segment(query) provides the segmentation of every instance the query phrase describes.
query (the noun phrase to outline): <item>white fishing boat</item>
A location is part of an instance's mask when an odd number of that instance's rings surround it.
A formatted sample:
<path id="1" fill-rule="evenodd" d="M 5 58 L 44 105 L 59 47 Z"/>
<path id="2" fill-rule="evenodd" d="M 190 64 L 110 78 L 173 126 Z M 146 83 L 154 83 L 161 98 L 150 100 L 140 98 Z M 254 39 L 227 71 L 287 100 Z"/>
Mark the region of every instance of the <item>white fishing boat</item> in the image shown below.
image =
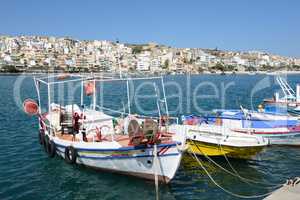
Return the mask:
<path id="1" fill-rule="evenodd" d="M 280 76 L 276 76 L 276 81 L 280 87 L 281 89 L 282 95 L 278 92 L 275 93 L 273 97 L 273 98 L 264 100 L 264 104 L 269 105 L 287 106 L 293 108 L 300 106 L 300 87 L 299 83 L 296 87 L 296 91 L 291 87 L 285 79 Z"/>
<path id="2" fill-rule="evenodd" d="M 41 143 L 50 157 L 57 155 L 63 158 L 68 164 L 80 164 L 91 168 L 139 177 L 152 180 L 156 180 L 167 183 L 173 179 L 180 164 L 182 155 L 185 145 L 185 131 L 183 126 L 178 125 L 177 120 L 168 116 L 168 111 L 164 88 L 163 78 L 159 77 L 147 78 L 146 80 L 155 80 L 161 82 L 163 94 L 163 100 L 158 99 L 156 100 L 164 103 L 166 113 L 164 116 L 157 102 L 159 117 L 137 115 L 131 113 L 130 103 L 129 81 L 142 80 L 142 78 L 133 78 L 129 79 L 125 78 L 71 76 L 66 79 L 62 79 L 55 75 L 51 77 L 34 78 L 38 99 L 37 103 L 32 100 L 26 100 L 24 103 L 25 112 L 32 115 L 37 113 L 39 120 L 39 139 Z M 127 112 L 114 111 L 119 114 L 118 116 L 106 113 L 106 111 L 115 112 L 111 109 L 97 105 L 97 84 L 101 84 L 104 82 L 118 82 L 124 82 L 127 86 L 128 107 Z M 80 104 L 75 104 L 61 105 L 52 94 L 54 89 L 61 85 L 70 82 L 79 82 L 81 88 L 80 97 Z M 47 104 L 45 108 L 40 105 L 43 105 L 40 89 L 42 84 L 46 86 L 47 90 Z M 86 95 L 88 95 L 92 102 L 90 107 L 84 105 Z"/>
<path id="3" fill-rule="evenodd" d="M 187 123 L 184 121 L 186 124 L 187 136 L 188 151 L 199 155 L 210 156 L 225 156 L 233 158 L 246 159 L 250 159 L 263 150 L 268 144 L 268 140 L 263 139 L 262 137 L 250 134 L 244 134 L 233 131 L 226 127 L 222 126 L 218 124 L 194 123 Z M 189 118 L 185 120 L 190 120 Z"/>
<path id="4" fill-rule="evenodd" d="M 281 89 L 281 95 L 278 91 L 274 94 L 273 98 L 269 99 L 265 99 L 263 103 L 265 108 L 263 109 L 267 112 L 277 113 L 282 114 L 288 114 L 296 116 L 300 116 L 300 86 L 298 83 L 296 86 L 296 91 L 290 86 L 286 80 L 279 76 L 278 77 L 277 75 L 276 80 L 279 85 Z"/>

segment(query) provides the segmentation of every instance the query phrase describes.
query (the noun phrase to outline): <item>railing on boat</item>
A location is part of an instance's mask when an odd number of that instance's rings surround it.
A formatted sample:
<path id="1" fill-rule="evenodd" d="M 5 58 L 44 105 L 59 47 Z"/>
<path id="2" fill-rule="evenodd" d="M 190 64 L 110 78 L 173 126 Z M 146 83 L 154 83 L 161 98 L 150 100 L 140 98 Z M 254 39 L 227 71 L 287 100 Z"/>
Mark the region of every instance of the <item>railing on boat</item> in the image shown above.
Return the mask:
<path id="1" fill-rule="evenodd" d="M 93 74 L 89 75 L 71 74 L 54 74 L 50 75 L 37 77 L 34 77 L 34 81 L 37 93 L 39 106 L 39 112 L 41 115 L 41 102 L 40 87 L 40 83 L 47 86 L 48 100 L 48 107 L 49 115 L 51 115 L 51 101 L 53 101 L 50 90 L 52 85 L 62 84 L 72 82 L 81 82 L 81 92 L 80 105 L 83 105 L 84 91 L 84 86 L 85 82 L 93 81 L 94 83 L 93 101 L 92 105 L 93 111 L 97 108 L 101 110 L 105 110 L 125 115 L 132 115 L 130 105 L 130 98 L 129 81 L 144 80 L 160 80 L 162 86 L 163 100 L 157 98 L 157 101 L 163 101 L 167 118 L 176 121 L 177 125 L 179 121 L 177 117 L 169 117 L 168 105 L 167 103 L 164 85 L 164 81 L 162 76 L 146 77 L 122 77 L 98 75 Z M 128 107 L 128 113 L 118 111 L 108 108 L 101 107 L 96 104 L 96 98 L 97 100 L 96 92 L 97 94 L 96 86 L 95 82 L 111 82 L 114 81 L 125 81 L 127 89 L 126 91 L 127 95 Z M 160 111 L 160 106 L 158 106 L 159 117 L 147 116 L 142 115 L 138 115 L 139 118 L 148 118 L 160 120 L 162 115 Z M 50 122 L 48 126 L 50 131 L 55 131 Z M 65 80 L 67 78 L 71 78 L 73 79 Z M 156 87 L 154 87 L 156 93 Z M 156 95 L 158 97 L 157 92 Z"/>
<path id="2" fill-rule="evenodd" d="M 104 110 L 112 112 L 123 115 L 127 116 L 130 115 L 135 115 L 131 113 L 132 114 L 124 112 L 115 110 L 101 106 L 96 105 L 96 109 L 97 108 L 100 110 Z M 154 119 L 159 120 L 160 118 L 156 116 L 149 116 L 138 114 L 137 113 L 138 118 L 143 118 Z M 176 124 L 180 123 L 179 122 L 179 118 L 177 117 L 168 116 L 168 119 L 175 120 Z"/>

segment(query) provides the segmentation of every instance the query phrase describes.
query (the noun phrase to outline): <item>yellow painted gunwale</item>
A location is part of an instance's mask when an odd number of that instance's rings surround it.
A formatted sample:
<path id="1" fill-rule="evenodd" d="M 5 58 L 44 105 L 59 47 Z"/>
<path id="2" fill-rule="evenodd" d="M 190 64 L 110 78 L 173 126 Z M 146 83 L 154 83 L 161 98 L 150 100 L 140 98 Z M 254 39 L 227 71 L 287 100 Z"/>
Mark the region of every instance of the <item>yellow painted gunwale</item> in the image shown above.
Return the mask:
<path id="1" fill-rule="evenodd" d="M 240 147 L 224 145 L 220 146 L 219 144 L 216 144 L 199 141 L 191 140 L 187 140 L 188 150 L 186 151 L 191 152 L 193 152 L 198 155 L 211 156 L 222 156 L 226 155 L 227 157 L 236 158 L 249 159 L 253 157 L 260 152 L 261 152 L 264 147 L 265 146 L 252 146 Z"/>

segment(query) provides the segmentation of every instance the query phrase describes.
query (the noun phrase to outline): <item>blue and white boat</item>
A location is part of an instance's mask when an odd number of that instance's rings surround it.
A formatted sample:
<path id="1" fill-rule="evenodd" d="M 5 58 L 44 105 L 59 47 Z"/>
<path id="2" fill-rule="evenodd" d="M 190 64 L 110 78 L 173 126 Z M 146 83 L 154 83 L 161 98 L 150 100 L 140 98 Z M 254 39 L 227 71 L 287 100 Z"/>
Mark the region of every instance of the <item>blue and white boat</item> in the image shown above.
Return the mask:
<path id="1" fill-rule="evenodd" d="M 180 164 L 185 144 L 185 132 L 184 127 L 179 125 L 175 122 L 171 123 L 172 118 L 165 115 L 161 116 L 160 108 L 158 106 L 159 117 L 135 115 L 130 112 L 130 102 L 128 102 L 128 112 L 115 111 L 119 116 L 108 114 L 115 110 L 96 105 L 97 93 L 97 89 L 96 84 L 102 84 L 109 81 L 127 83 L 127 89 L 128 101 L 130 101 L 129 95 L 128 80 L 133 81 L 134 79 L 117 78 L 107 77 L 85 77 L 73 75 L 67 80 L 61 80 L 59 76 L 34 78 L 34 82 L 37 90 L 38 102 L 31 100 L 24 101 L 24 109 L 27 114 L 36 114 L 39 119 L 39 139 L 41 143 L 50 157 L 57 155 L 63 158 L 68 164 L 79 164 L 96 169 L 124 174 L 167 183 L 173 179 Z M 77 87 L 81 89 L 81 93 L 77 99 L 80 103 L 62 105 L 54 95 L 54 88 L 60 88 L 58 85 L 77 82 Z M 47 98 L 42 98 L 40 91 L 43 85 L 47 90 Z M 91 101 L 91 106 L 84 106 L 84 97 Z M 164 86 L 162 77 L 153 77 L 156 81 L 161 81 L 162 87 Z M 167 110 L 166 98 L 164 94 L 165 109 Z M 58 94 L 64 94 L 63 91 Z M 40 105 L 44 105 L 43 109 Z"/>
<path id="2" fill-rule="evenodd" d="M 284 114 L 279 114 L 260 112 L 248 110 L 243 108 L 240 110 L 214 110 L 214 115 L 204 117 L 190 116 L 193 120 L 193 123 L 201 123 L 214 124 L 226 128 L 230 129 L 232 131 L 241 133 L 246 134 L 250 134 L 257 135 L 269 140 L 269 144 L 274 145 L 300 145 L 300 124 L 298 118 Z"/>
<path id="3" fill-rule="evenodd" d="M 270 112 L 284 114 L 290 114 L 295 116 L 299 116 L 300 114 L 300 86 L 298 83 L 296 86 L 296 91 L 291 87 L 285 79 L 277 75 L 276 80 L 281 89 L 281 92 L 276 92 L 273 97 L 273 98 L 269 99 L 265 99 L 263 103 L 265 108 L 264 108 L 266 112 Z"/>

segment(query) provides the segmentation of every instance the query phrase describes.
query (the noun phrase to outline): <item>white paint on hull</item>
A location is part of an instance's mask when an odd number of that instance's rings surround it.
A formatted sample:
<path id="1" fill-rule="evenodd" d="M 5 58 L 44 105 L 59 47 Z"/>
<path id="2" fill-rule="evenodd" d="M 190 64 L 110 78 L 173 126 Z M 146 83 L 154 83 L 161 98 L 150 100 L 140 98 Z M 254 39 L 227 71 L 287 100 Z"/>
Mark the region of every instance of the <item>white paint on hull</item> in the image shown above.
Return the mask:
<path id="1" fill-rule="evenodd" d="M 146 178 L 151 179 L 152 175 L 154 180 L 155 167 L 154 166 L 154 157 L 152 151 L 146 150 L 146 154 L 140 156 L 136 155 L 137 156 L 119 157 L 112 158 L 109 156 L 104 156 L 100 154 L 98 155 L 88 156 L 84 153 L 78 152 L 79 155 L 76 160 L 77 164 L 82 164 L 89 167 L 105 170 L 127 174 L 137 176 Z M 156 170 L 157 176 L 165 177 L 167 181 L 173 179 L 180 164 L 182 153 L 177 147 L 178 146 L 174 146 L 169 148 L 165 154 L 158 156 L 159 165 Z M 57 153 L 64 159 L 64 148 L 58 147 Z M 158 151 L 161 149 L 159 147 Z"/>

